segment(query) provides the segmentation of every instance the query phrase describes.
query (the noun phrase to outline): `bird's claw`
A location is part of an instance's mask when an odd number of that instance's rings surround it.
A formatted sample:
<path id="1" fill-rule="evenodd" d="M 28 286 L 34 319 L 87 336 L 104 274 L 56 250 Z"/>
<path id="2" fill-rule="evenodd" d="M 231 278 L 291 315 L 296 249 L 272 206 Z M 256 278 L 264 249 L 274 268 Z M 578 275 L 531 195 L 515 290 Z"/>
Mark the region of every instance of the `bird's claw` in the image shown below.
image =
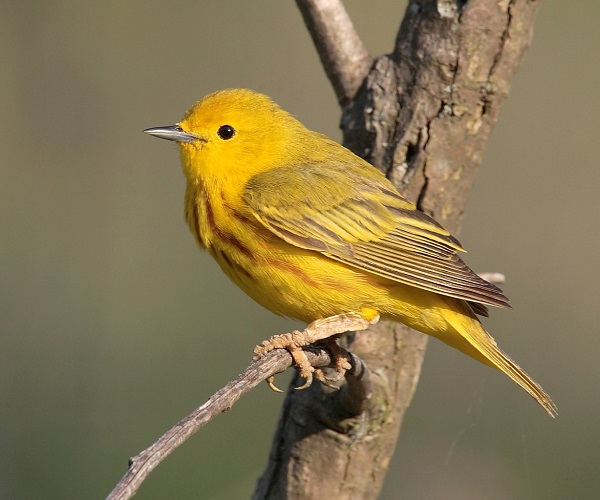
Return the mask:
<path id="1" fill-rule="evenodd" d="M 305 382 L 303 385 L 296 387 L 295 386 L 295 390 L 302 390 L 306 389 L 311 386 L 313 381 L 313 376 L 311 372 L 306 378 Z"/>
<path id="2" fill-rule="evenodd" d="M 266 379 L 266 382 L 270 389 L 275 392 L 281 393 L 285 392 L 276 386 L 275 387 L 274 381 L 275 377 L 273 374 Z"/>
<path id="3" fill-rule="evenodd" d="M 255 347 L 253 360 L 257 360 L 272 350 L 280 348 L 286 349 L 292 357 L 299 376 L 305 379 L 305 383 L 295 389 L 302 390 L 310 387 L 315 378 L 328 387 L 335 389 L 339 389 L 334 383 L 339 382 L 352 367 L 347 358 L 347 352 L 337 345 L 335 338 L 346 331 L 356 331 L 366 329 L 369 325 L 377 322 L 378 316 L 370 320 L 366 320 L 358 313 L 349 313 L 318 320 L 312 323 L 303 331 L 297 331 L 273 336 Z M 319 341 L 328 348 L 331 354 L 332 366 L 336 373 L 333 377 L 326 376 L 322 369 L 313 367 L 302 348 Z M 274 375 L 265 379 L 269 387 L 276 392 L 283 392 L 274 385 Z"/>

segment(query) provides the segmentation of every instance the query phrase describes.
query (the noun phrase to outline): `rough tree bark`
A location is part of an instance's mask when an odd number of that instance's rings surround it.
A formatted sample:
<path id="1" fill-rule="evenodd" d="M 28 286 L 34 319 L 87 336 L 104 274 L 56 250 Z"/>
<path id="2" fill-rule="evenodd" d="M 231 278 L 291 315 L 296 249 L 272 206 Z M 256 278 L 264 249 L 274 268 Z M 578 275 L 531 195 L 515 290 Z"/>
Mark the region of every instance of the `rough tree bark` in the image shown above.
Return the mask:
<path id="1" fill-rule="evenodd" d="M 336 71 L 344 71 L 337 55 L 324 53 L 322 36 L 327 36 L 320 23 L 329 16 L 327 12 L 311 24 L 310 10 L 322 2 L 328 9 L 338 1 L 297 0 L 343 109 L 342 125 L 345 145 L 385 172 L 405 196 L 456 234 L 487 142 L 524 52 L 530 43 L 535 12 L 539 2 L 531 0 L 415 0 L 409 2 L 397 37 L 393 53 L 376 58 L 367 70 L 365 53 L 357 38 L 341 49 L 343 61 L 357 62 L 354 74 L 345 79 L 336 77 Z M 307 391 L 288 391 L 266 470 L 259 481 L 254 498 L 330 498 L 346 499 L 375 498 L 380 491 L 396 442 L 402 420 L 416 387 L 426 346 L 426 336 L 402 326 L 384 322 L 347 339 L 349 348 L 365 361 L 370 370 L 372 392 L 365 411 L 355 416 L 339 403 L 343 398 L 344 390 L 337 392 L 315 383 Z M 342 15 L 343 31 L 348 28 Z"/>

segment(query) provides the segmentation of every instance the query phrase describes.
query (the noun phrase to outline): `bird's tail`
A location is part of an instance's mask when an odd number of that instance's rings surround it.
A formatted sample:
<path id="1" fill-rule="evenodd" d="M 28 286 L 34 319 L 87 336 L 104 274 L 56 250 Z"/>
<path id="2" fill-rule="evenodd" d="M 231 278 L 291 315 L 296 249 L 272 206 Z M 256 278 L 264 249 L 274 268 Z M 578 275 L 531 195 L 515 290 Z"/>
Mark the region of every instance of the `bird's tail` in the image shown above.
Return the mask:
<path id="1" fill-rule="evenodd" d="M 504 373 L 525 390 L 543 407 L 550 416 L 555 417 L 557 413 L 557 408 L 552 400 L 542 387 L 525 372 L 507 355 L 498 347 L 496 342 L 493 338 L 483 327 L 468 303 L 464 301 L 447 297 L 443 297 L 450 307 L 444 315 L 446 320 L 457 333 L 445 332 L 437 336 L 440 340 L 483 363 L 498 369 Z"/>

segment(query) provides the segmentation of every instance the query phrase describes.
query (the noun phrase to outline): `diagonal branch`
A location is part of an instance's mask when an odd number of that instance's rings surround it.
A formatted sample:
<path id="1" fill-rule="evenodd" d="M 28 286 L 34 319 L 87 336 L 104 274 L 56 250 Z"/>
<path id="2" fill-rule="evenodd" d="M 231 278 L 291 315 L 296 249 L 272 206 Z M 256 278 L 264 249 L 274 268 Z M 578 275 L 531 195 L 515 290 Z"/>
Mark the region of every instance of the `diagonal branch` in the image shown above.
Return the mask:
<path id="1" fill-rule="evenodd" d="M 296 0 L 297 5 L 302 14 L 305 23 L 311 35 L 326 73 L 333 86 L 339 103 L 343 105 L 352 99 L 366 76 L 373 61 L 361 41 L 343 5 L 341 0 Z"/>
<path id="2" fill-rule="evenodd" d="M 148 448 L 129 460 L 129 467 L 126 473 L 108 496 L 106 500 L 125 500 L 133 497 L 147 477 L 159 464 L 197 431 L 221 413 L 226 412 L 246 393 L 271 376 L 284 371 L 292 365 L 292 358 L 286 350 L 277 348 L 251 364 L 248 368 L 211 397 L 206 402 L 176 424 Z M 340 416 L 353 416 L 361 413 L 370 394 L 370 376 L 363 361 L 352 353 L 347 353 L 352 368 L 346 372 L 346 383 L 341 391 L 336 392 L 335 405 Z M 313 367 L 325 367 L 333 363 L 330 354 L 325 348 L 312 347 L 305 352 Z"/>

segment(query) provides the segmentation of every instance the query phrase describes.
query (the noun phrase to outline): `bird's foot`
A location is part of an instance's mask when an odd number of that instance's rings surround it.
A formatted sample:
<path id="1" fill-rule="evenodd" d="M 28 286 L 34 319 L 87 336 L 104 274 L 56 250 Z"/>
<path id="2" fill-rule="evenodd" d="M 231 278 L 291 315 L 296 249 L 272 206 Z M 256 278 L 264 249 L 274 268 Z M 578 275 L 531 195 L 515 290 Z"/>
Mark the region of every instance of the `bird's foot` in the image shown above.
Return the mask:
<path id="1" fill-rule="evenodd" d="M 259 359 L 272 350 L 280 348 L 286 349 L 291 355 L 300 376 L 305 379 L 305 383 L 296 389 L 305 389 L 310 386 L 315 378 L 327 386 L 337 388 L 333 383 L 340 380 L 351 366 L 347 358 L 347 352 L 338 346 L 334 337 L 349 331 L 358 331 L 367 329 L 370 325 L 375 324 L 379 319 L 378 315 L 371 316 L 371 319 L 366 319 L 359 313 L 351 312 L 313 321 L 305 330 L 273 336 L 269 339 L 264 341 L 254 349 L 254 360 Z M 332 364 L 337 374 L 333 377 L 329 377 L 319 368 L 313 367 L 302 347 L 321 341 L 331 350 Z M 274 375 L 266 380 L 270 388 L 277 392 L 283 392 L 274 385 Z"/>

